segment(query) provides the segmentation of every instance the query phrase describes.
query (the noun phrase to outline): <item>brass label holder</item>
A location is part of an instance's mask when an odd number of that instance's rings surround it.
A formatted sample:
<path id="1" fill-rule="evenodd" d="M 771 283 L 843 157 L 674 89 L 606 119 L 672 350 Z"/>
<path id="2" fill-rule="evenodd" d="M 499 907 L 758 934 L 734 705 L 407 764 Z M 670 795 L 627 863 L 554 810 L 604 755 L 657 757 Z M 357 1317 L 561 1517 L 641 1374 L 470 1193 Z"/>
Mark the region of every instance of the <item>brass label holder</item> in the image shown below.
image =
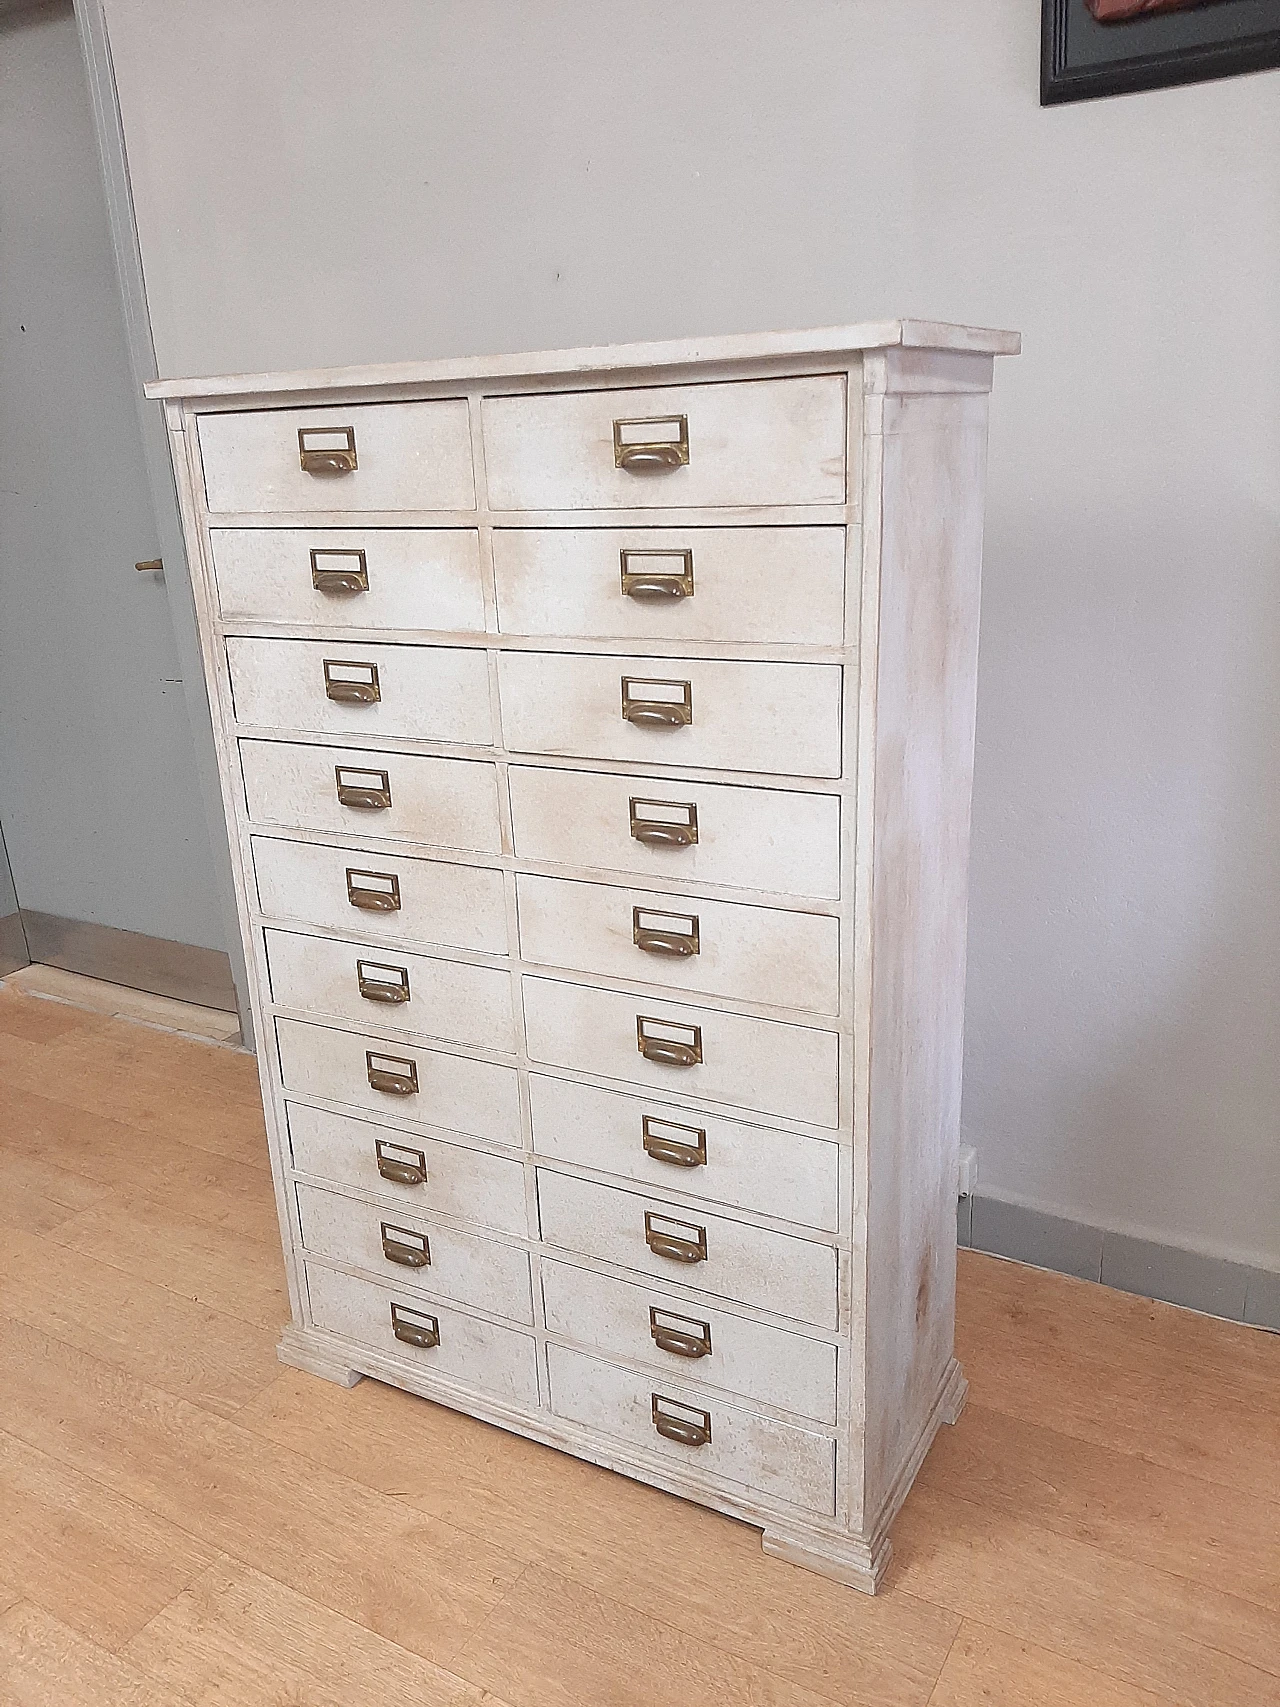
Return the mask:
<path id="1" fill-rule="evenodd" d="M 691 1067 L 703 1062 L 702 1034 L 700 1025 L 671 1022 L 647 1016 L 637 1015 L 637 1048 L 648 1061 L 668 1066 Z"/>
<path id="2" fill-rule="evenodd" d="M 672 802 L 632 797 L 629 802 L 630 832 L 633 839 L 649 846 L 679 848 L 696 844 L 699 838 L 697 805 L 690 802 Z"/>
<path id="3" fill-rule="evenodd" d="M 654 1306 L 649 1306 L 650 1336 L 659 1349 L 687 1359 L 695 1360 L 712 1355 L 711 1324 Z"/>
<path id="4" fill-rule="evenodd" d="M 710 1412 L 695 1408 L 653 1393 L 651 1397 L 653 1426 L 660 1435 L 685 1446 L 698 1447 L 710 1444 L 712 1437 L 712 1421 Z"/>
<path id="5" fill-rule="evenodd" d="M 381 697 L 378 665 L 372 662 L 335 659 L 324 659 L 323 666 L 326 698 L 336 703 L 368 705 L 380 702 Z"/>
<path id="6" fill-rule="evenodd" d="M 375 1141 L 375 1157 L 380 1176 L 387 1181 L 406 1186 L 419 1186 L 426 1183 L 428 1170 L 424 1151 L 389 1140 L 379 1139 Z"/>
<path id="7" fill-rule="evenodd" d="M 623 595 L 642 602 L 677 601 L 695 596 L 693 549 L 620 548 L 621 588 Z"/>
<path id="8" fill-rule="evenodd" d="M 652 1159 L 671 1165 L 687 1168 L 707 1165 L 707 1139 L 705 1129 L 690 1127 L 647 1114 L 642 1116 L 642 1148 Z"/>
<path id="9" fill-rule="evenodd" d="M 304 472 L 314 475 L 340 475 L 355 471 L 357 467 L 356 443 L 354 426 L 330 427 L 300 427 L 298 434 L 300 466 Z"/>
<path id="10" fill-rule="evenodd" d="M 348 900 L 353 907 L 365 911 L 387 913 L 399 911 L 401 907 L 399 880 L 396 874 L 347 867 L 345 874 Z"/>
<path id="11" fill-rule="evenodd" d="M 338 803 L 346 807 L 363 810 L 382 810 L 392 807 L 392 795 L 388 771 L 338 765 L 334 767 Z"/>
<path id="12" fill-rule="evenodd" d="M 359 994 L 364 999 L 387 1005 L 407 1004 L 411 999 L 409 970 L 405 967 L 357 959 L 355 967 Z"/>
<path id="13" fill-rule="evenodd" d="M 637 727 L 659 729 L 687 727 L 693 723 L 693 702 L 691 681 L 622 676 L 621 682 L 622 718 Z"/>
<path id="14" fill-rule="evenodd" d="M 395 1339 L 420 1349 L 429 1349 L 439 1346 L 441 1341 L 438 1317 L 434 1315 L 397 1304 L 393 1302 L 390 1307 L 390 1317 Z"/>
<path id="15" fill-rule="evenodd" d="M 644 1229 L 646 1245 L 654 1254 L 674 1262 L 690 1265 L 706 1261 L 708 1256 L 707 1230 L 704 1226 L 683 1221 L 646 1210 L 644 1214 Z"/>
<path id="16" fill-rule="evenodd" d="M 633 920 L 633 943 L 647 953 L 676 958 L 686 958 L 698 955 L 700 951 L 700 928 L 698 914 L 685 915 L 670 913 L 634 905 L 632 912 Z"/>
<path id="17" fill-rule="evenodd" d="M 687 415 L 679 414 L 615 419 L 613 423 L 614 466 L 634 474 L 661 474 L 688 465 L 690 459 Z"/>
<path id="18" fill-rule="evenodd" d="M 431 1262 L 429 1239 L 425 1233 L 383 1222 L 380 1226 L 382 1250 L 385 1259 L 400 1266 L 416 1268 L 428 1267 Z"/>
<path id="19" fill-rule="evenodd" d="M 415 1059 L 394 1057 L 378 1051 L 366 1051 L 366 1066 L 368 1083 L 372 1089 L 388 1094 L 402 1096 L 416 1095 L 419 1090 L 417 1064 Z"/>
<path id="20" fill-rule="evenodd" d="M 312 548 L 309 553 L 313 588 L 321 592 L 332 595 L 350 594 L 368 591 L 369 587 L 366 553 L 364 549 L 352 548 Z"/>

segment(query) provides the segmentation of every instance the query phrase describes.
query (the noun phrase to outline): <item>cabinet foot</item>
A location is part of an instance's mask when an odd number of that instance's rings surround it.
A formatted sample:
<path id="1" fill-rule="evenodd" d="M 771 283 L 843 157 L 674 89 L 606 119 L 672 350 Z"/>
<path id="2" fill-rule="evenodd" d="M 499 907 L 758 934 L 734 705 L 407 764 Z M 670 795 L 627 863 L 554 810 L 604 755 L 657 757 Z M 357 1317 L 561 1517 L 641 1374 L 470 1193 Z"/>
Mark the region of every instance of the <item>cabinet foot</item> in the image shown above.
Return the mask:
<path id="1" fill-rule="evenodd" d="M 322 1340 L 305 1330 L 291 1325 L 285 1327 L 277 1346 L 277 1355 L 280 1362 L 348 1388 L 353 1387 L 364 1378 L 361 1372 L 353 1369 L 329 1350 Z"/>
<path id="2" fill-rule="evenodd" d="M 838 1581 L 867 1594 L 875 1594 L 893 1551 L 886 1535 L 873 1547 L 856 1538 L 838 1538 L 812 1534 L 797 1534 L 774 1527 L 763 1530 L 762 1545 L 766 1553 Z"/>

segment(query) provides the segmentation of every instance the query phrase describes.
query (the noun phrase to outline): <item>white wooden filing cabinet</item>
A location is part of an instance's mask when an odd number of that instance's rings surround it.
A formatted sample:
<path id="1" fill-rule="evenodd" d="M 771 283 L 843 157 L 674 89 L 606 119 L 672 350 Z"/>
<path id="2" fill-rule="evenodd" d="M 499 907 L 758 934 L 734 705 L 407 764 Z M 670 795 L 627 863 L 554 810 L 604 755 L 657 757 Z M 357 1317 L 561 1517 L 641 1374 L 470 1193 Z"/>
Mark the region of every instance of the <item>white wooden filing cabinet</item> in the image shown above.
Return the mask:
<path id="1" fill-rule="evenodd" d="M 953 1351 L 955 1211 L 969 816 L 987 405 L 994 355 L 1017 351 L 1013 334 L 892 321 L 842 330 L 152 385 L 168 412 L 225 789 L 293 1311 L 281 1358 L 333 1380 L 377 1377 L 763 1526 L 766 1549 L 871 1590 L 889 1555 L 888 1528 L 940 1422 L 955 1419 L 965 1388 Z"/>

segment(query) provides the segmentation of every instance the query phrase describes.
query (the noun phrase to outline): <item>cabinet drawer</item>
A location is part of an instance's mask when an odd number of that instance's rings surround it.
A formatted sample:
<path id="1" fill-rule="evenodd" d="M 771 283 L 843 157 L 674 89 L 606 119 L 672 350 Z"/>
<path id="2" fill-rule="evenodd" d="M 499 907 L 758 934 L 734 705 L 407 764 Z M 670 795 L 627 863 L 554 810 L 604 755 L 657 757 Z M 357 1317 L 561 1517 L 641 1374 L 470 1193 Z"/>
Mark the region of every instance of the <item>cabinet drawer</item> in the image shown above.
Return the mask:
<path id="1" fill-rule="evenodd" d="M 834 1014 L 838 1009 L 839 929 L 838 920 L 821 915 L 521 874 L 517 880 L 521 953 L 526 961 L 754 1002 Z"/>
<path id="2" fill-rule="evenodd" d="M 486 762 L 262 740 L 240 740 L 239 749 L 248 814 L 255 823 L 412 842 L 469 851 L 497 854 L 502 847 L 495 766 Z"/>
<path id="3" fill-rule="evenodd" d="M 826 665 L 506 652 L 498 659 L 504 736 L 509 750 L 642 762 L 648 764 L 836 777 L 841 771 L 841 667 Z"/>
<path id="4" fill-rule="evenodd" d="M 533 1060 L 655 1088 L 670 1094 L 727 1103 L 819 1126 L 836 1127 L 839 1117 L 838 1035 L 833 1032 L 787 1023 L 716 1012 L 694 1006 L 530 976 L 523 980 L 528 1053 Z M 657 1056 L 688 1056 L 701 1056 L 686 1065 Z"/>
<path id="5" fill-rule="evenodd" d="M 540 1155 L 631 1179 L 650 1190 L 669 1190 L 794 1221 L 800 1225 L 834 1233 L 839 1228 L 839 1147 L 835 1142 L 748 1125 L 678 1105 L 629 1096 L 535 1073 L 530 1078 L 534 1148 Z"/>
<path id="6" fill-rule="evenodd" d="M 433 1211 L 521 1236 L 528 1228 L 523 1166 L 520 1161 L 291 1102 L 287 1114 L 293 1169 L 339 1185 L 351 1186 L 421 1211 Z"/>
<path id="7" fill-rule="evenodd" d="M 499 871 L 453 863 L 357 852 L 254 835 L 251 842 L 259 905 L 266 916 L 303 921 L 343 932 L 357 930 L 375 940 L 412 940 L 504 955 L 508 950 L 503 877 Z"/>
<path id="8" fill-rule="evenodd" d="M 201 414 L 197 423 L 207 505 L 211 512 L 359 512 L 472 509 L 475 503 L 467 403 L 462 399 L 423 402 Z M 322 467 L 325 462 L 356 465 L 340 469 Z"/>
<path id="9" fill-rule="evenodd" d="M 496 510 L 568 510 L 648 507 L 839 504 L 845 501 L 846 402 L 844 376 L 825 376 L 486 398 L 482 405 L 489 506 Z"/>
<path id="10" fill-rule="evenodd" d="M 385 1118 L 416 1122 L 509 1145 L 522 1142 L 516 1069 L 417 1045 L 346 1033 L 322 1026 L 286 1019 L 276 1020 L 276 1032 L 282 1080 L 285 1090 L 374 1111 Z M 388 1071 L 404 1083 L 404 1089 L 385 1089 Z"/>
<path id="11" fill-rule="evenodd" d="M 705 1385 L 833 1425 L 836 1419 L 836 1347 L 742 1316 L 697 1303 L 657 1286 L 640 1286 L 546 1260 L 541 1269 L 547 1330 L 602 1354 L 648 1365 L 659 1379 L 665 1377 L 700 1387 Z"/>
<path id="12" fill-rule="evenodd" d="M 500 630 L 511 634 L 719 641 L 730 643 L 840 645 L 844 628 L 845 533 L 842 527 L 801 527 L 666 529 L 498 529 L 493 536 Z"/>
<path id="13" fill-rule="evenodd" d="M 512 766 L 508 772 L 515 850 L 522 859 L 609 869 L 654 879 L 699 882 L 832 900 L 840 895 L 840 800 L 834 796 L 622 775 Z"/>
<path id="14" fill-rule="evenodd" d="M 264 934 L 272 1000 L 280 1007 L 404 1033 L 415 1038 L 432 1038 L 495 1051 L 514 1052 L 515 1035 L 510 972 L 373 945 L 358 944 L 268 929 Z"/>
<path id="15" fill-rule="evenodd" d="M 290 624 L 466 632 L 486 629 L 477 535 L 474 530 L 212 528 L 210 538 L 220 609 L 225 618 L 258 618 Z"/>
<path id="16" fill-rule="evenodd" d="M 831 1438 L 715 1400 L 696 1387 L 635 1374 L 565 1347 L 549 1344 L 547 1351 L 553 1413 L 603 1434 L 618 1438 L 669 1465 L 673 1470 L 734 1484 L 770 1502 L 782 1502 L 827 1515 L 835 1510 L 835 1444 Z M 660 1425 L 670 1430 L 682 1427 L 684 1440 L 660 1432 Z"/>
<path id="17" fill-rule="evenodd" d="M 235 713 L 239 723 L 330 734 L 351 733 L 486 745 L 493 741 L 487 661 L 484 650 L 422 646 L 382 646 L 342 640 L 320 642 L 232 637 L 226 643 Z"/>
<path id="18" fill-rule="evenodd" d="M 330 1270 L 315 1262 L 305 1266 L 311 1313 L 315 1325 L 351 1340 L 381 1355 L 390 1355 L 413 1365 L 417 1374 L 437 1374 L 446 1380 L 489 1393 L 503 1401 L 530 1409 L 538 1405 L 535 1347 L 532 1337 L 515 1329 L 477 1319 L 449 1305 L 439 1305 L 428 1295 L 398 1290 Z M 400 1335 L 410 1335 L 428 1343 L 414 1343 Z M 414 1443 L 406 1438 L 405 1451 L 415 1450 Z"/>
<path id="19" fill-rule="evenodd" d="M 439 1298 L 470 1305 L 493 1314 L 530 1324 L 533 1318 L 529 1260 L 526 1250 L 444 1225 L 403 1209 L 378 1206 L 299 1183 L 296 1190 L 303 1244 L 308 1253 L 378 1273 L 387 1283 L 414 1293 L 425 1291 Z"/>
<path id="20" fill-rule="evenodd" d="M 542 1237 L 547 1243 L 635 1270 L 670 1285 L 686 1286 L 831 1330 L 838 1325 L 837 1252 L 829 1246 L 671 1203 L 658 1196 L 647 1196 L 538 1168 L 538 1195 Z"/>

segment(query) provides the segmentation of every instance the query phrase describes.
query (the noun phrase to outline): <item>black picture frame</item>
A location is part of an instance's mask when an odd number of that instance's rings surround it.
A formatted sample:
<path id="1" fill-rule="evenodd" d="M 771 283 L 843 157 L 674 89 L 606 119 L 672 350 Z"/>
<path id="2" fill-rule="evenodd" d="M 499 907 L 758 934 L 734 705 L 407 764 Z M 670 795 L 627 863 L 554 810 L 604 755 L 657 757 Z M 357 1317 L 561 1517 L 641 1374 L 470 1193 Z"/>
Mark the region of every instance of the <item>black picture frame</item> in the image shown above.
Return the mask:
<path id="1" fill-rule="evenodd" d="M 1042 0 L 1041 106 L 1154 89 L 1280 67 L 1280 0 L 1217 0 L 1211 5 L 1102 25 L 1087 11 L 1085 0 Z"/>

